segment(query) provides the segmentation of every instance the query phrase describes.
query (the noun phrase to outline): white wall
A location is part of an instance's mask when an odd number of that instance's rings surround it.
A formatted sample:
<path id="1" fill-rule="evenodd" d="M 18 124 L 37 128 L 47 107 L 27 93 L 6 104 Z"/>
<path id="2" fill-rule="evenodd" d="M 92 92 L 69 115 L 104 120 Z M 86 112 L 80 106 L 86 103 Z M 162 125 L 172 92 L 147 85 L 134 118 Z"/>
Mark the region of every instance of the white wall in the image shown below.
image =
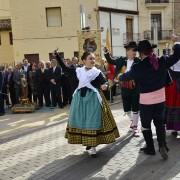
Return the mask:
<path id="1" fill-rule="evenodd" d="M 138 33 L 138 16 L 134 15 L 125 14 L 117 13 L 111 13 L 111 17 L 112 35 L 112 47 L 113 55 L 116 56 L 125 56 L 125 52 L 123 38 L 124 33 L 126 33 L 126 17 L 129 16 L 133 16 L 134 21 L 134 25 L 133 30 L 134 28 L 134 33 Z M 109 12 L 100 12 L 100 27 L 102 27 L 104 28 L 104 32 L 101 33 L 101 40 L 102 48 L 104 47 L 106 40 L 106 32 L 108 27 L 110 30 L 110 19 Z"/>
<path id="2" fill-rule="evenodd" d="M 137 11 L 137 0 L 99 0 L 98 3 L 99 1 L 99 6 L 104 7 L 112 8 L 117 9 L 128 10 Z"/>
<path id="3" fill-rule="evenodd" d="M 101 34 L 101 42 L 102 50 L 103 50 L 104 45 L 105 47 L 106 41 L 106 33 L 108 28 L 110 33 L 110 20 L 109 13 L 105 12 L 100 12 L 99 17 L 100 15 L 100 27 L 103 27 L 104 29 L 104 30 Z M 103 56 L 103 53 L 102 54 Z"/>

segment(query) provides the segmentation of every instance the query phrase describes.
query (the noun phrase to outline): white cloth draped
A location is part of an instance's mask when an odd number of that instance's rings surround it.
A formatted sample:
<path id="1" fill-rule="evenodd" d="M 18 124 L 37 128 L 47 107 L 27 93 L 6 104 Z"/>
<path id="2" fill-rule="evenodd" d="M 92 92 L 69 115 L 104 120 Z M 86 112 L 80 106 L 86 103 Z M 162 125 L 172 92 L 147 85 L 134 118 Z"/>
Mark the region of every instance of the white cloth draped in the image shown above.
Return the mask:
<path id="1" fill-rule="evenodd" d="M 78 90 L 82 88 L 86 87 L 94 91 L 97 95 L 98 99 L 100 103 L 101 104 L 102 104 L 102 100 L 101 96 L 99 92 L 96 88 L 92 86 L 91 82 L 97 78 L 101 72 L 100 70 L 99 70 L 95 67 L 91 68 L 93 69 L 88 70 L 84 67 L 80 68 L 77 68 L 76 70 L 76 74 L 79 81 L 79 84 L 77 88 L 74 93 L 74 95 L 77 91 Z"/>
<path id="2" fill-rule="evenodd" d="M 126 72 L 130 71 L 132 66 L 134 62 L 134 60 L 132 60 L 128 59 L 127 62 L 127 67 L 125 72 Z"/>
<path id="3" fill-rule="evenodd" d="M 172 70 L 176 72 L 180 72 L 180 59 L 176 64 L 171 67 L 171 71 Z"/>

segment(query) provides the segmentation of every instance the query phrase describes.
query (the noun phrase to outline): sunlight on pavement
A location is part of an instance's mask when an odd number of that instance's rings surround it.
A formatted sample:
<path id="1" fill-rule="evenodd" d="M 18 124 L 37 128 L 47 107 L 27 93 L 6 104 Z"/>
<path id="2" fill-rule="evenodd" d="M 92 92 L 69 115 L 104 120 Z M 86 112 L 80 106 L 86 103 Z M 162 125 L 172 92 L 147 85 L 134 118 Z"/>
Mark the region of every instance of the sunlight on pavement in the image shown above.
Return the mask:
<path id="1" fill-rule="evenodd" d="M 7 134 L 12 132 L 15 131 L 22 129 L 28 129 L 37 127 L 37 128 L 42 126 L 46 126 L 46 127 L 53 124 L 57 123 L 59 121 L 64 120 L 68 117 L 68 113 L 66 112 L 62 113 L 61 113 L 50 117 L 44 120 L 33 122 L 27 122 L 27 120 L 21 120 L 11 123 L 7 124 L 9 127 L 5 130 L 1 131 L 0 134 L 1 135 Z M 5 122 L 5 119 L 4 120 Z"/>
<path id="2" fill-rule="evenodd" d="M 6 134 L 13 131 L 28 127 L 29 128 L 40 126 L 41 126 L 45 124 L 45 121 L 38 121 L 40 122 L 35 122 L 22 125 L 18 127 L 11 129 L 10 129 L 3 131 L 0 132 L 0 135 Z"/>
<path id="3" fill-rule="evenodd" d="M 11 120 L 8 118 L 8 119 L 4 119 L 0 120 L 0 122 Z"/>
<path id="4" fill-rule="evenodd" d="M 10 126 L 15 126 L 20 123 L 23 122 L 27 121 L 25 120 L 19 120 L 21 121 L 17 121 L 12 123 L 7 124 Z"/>
<path id="5" fill-rule="evenodd" d="M 49 118 L 48 118 L 50 122 L 57 120 L 61 120 L 60 119 L 58 119 L 63 117 L 64 118 L 68 116 L 68 114 L 69 113 L 66 112 L 53 116 Z"/>

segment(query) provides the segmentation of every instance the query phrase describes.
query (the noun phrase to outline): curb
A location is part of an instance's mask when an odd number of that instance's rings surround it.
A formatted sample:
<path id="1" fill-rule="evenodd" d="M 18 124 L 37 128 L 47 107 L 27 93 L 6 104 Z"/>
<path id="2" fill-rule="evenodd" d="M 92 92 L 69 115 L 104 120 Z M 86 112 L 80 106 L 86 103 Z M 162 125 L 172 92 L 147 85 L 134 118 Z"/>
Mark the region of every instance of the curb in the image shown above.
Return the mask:
<path id="1" fill-rule="evenodd" d="M 23 136 L 25 136 L 33 133 L 39 131 L 47 129 L 51 127 L 53 127 L 57 125 L 63 124 L 63 123 L 67 122 L 68 118 L 67 118 L 60 120 L 60 121 L 47 126 L 41 127 L 34 129 L 28 130 L 30 131 L 23 132 L 19 134 L 17 134 L 13 136 L 2 138 L 0 138 L 0 144 L 3 144 L 19 138 Z M 121 103 L 121 101 L 115 101 L 117 102 L 109 103 L 108 102 L 109 106 L 111 106 Z"/>

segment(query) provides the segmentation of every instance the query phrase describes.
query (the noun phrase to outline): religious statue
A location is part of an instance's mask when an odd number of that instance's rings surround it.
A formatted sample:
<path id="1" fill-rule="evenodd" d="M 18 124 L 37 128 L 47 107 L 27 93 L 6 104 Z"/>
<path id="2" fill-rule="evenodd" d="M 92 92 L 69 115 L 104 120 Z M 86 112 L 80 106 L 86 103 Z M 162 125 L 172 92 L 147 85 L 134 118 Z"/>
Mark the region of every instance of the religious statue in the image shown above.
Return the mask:
<path id="1" fill-rule="evenodd" d="M 27 80 L 25 76 L 26 75 L 22 73 L 21 76 L 21 82 L 20 80 L 21 84 L 21 101 L 24 101 L 22 102 L 27 101 L 28 101 L 28 85 Z"/>

